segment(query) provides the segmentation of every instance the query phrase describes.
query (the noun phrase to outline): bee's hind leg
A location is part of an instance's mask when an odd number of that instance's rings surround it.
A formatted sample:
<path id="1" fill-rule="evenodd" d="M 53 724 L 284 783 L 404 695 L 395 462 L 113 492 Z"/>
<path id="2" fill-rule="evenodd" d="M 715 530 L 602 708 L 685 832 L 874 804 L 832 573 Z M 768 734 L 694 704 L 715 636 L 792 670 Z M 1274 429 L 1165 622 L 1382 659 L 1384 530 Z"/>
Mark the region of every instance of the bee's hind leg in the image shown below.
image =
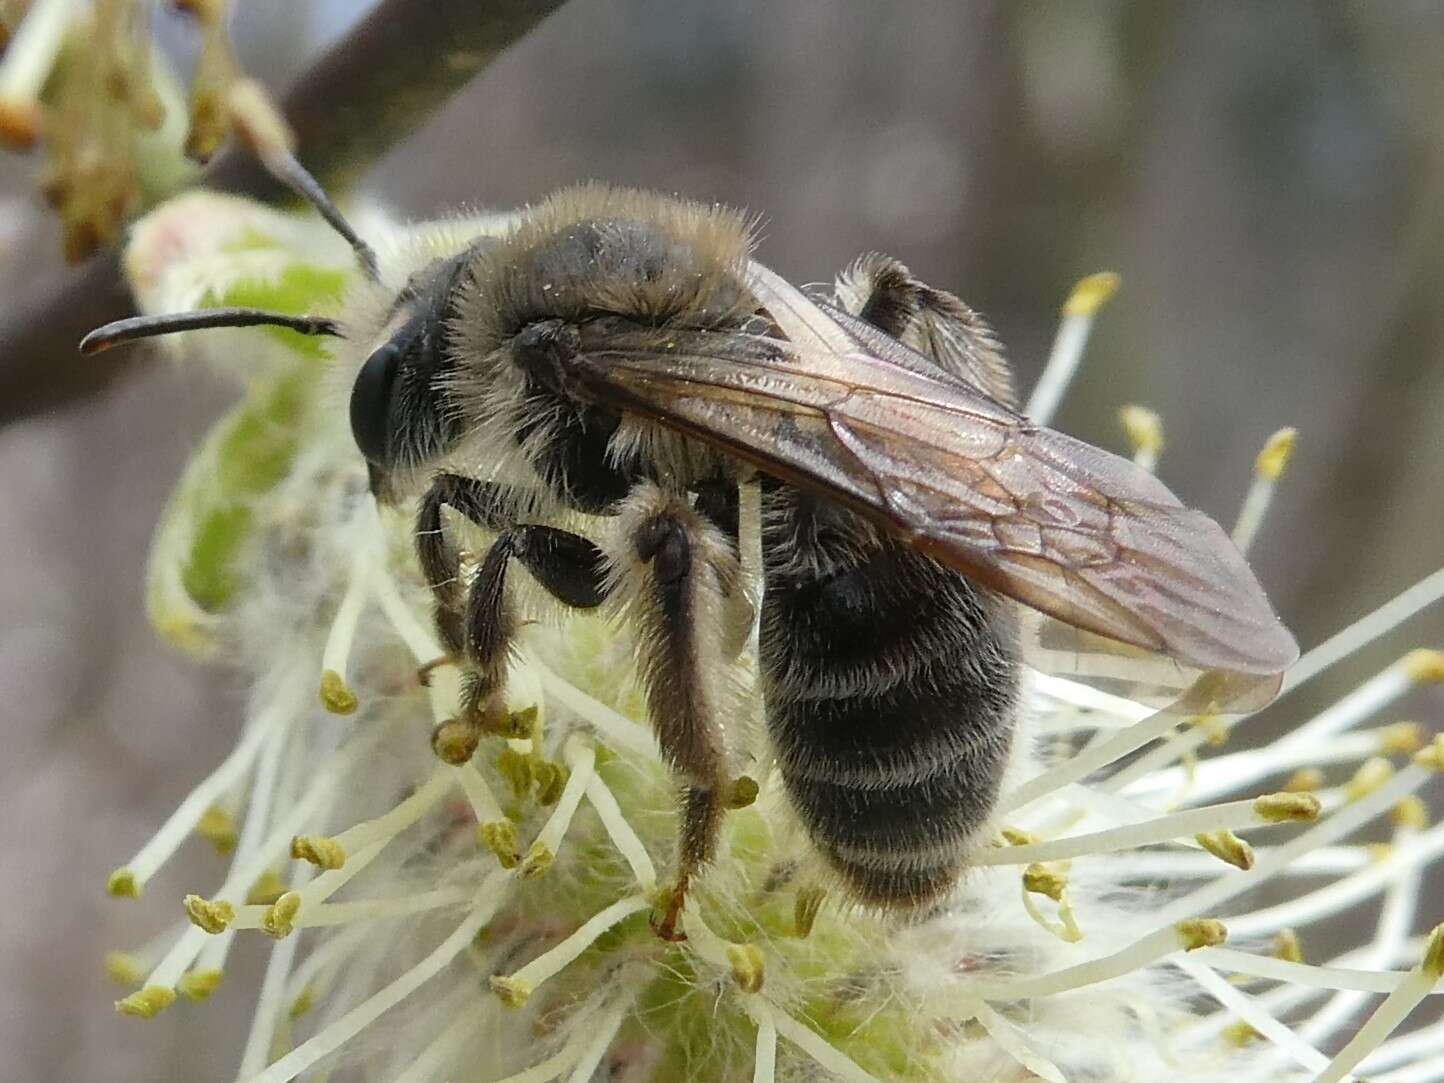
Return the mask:
<path id="1" fill-rule="evenodd" d="M 568 607 L 587 609 L 599 606 L 606 596 L 603 553 L 587 538 L 548 526 L 510 523 L 504 510 L 511 505 L 503 488 L 457 475 L 439 474 L 422 502 L 417 525 L 417 554 L 436 601 L 436 626 L 450 657 L 465 661 L 461 716 L 438 726 L 432 736 L 433 749 L 445 761 L 459 764 L 469 759 L 483 734 L 509 734 L 504 692 L 508 655 L 518 624 L 506 588 L 506 577 L 513 557 L 551 594 Z M 463 592 L 459 556 L 442 523 L 442 506 L 451 506 L 477 525 L 498 532 L 469 587 Z"/>
<path id="2" fill-rule="evenodd" d="M 721 532 L 682 498 L 645 483 L 626 500 L 618 520 L 618 540 L 612 550 L 614 594 L 624 619 L 636 632 L 649 712 L 664 758 L 683 781 L 676 878 L 653 914 L 653 927 L 663 939 L 682 939 L 678 923 L 691 879 L 714 855 L 723 814 L 739 789 L 729 778 L 724 721 L 737 702 L 725 630 L 727 607 L 739 588 L 735 551 Z"/>

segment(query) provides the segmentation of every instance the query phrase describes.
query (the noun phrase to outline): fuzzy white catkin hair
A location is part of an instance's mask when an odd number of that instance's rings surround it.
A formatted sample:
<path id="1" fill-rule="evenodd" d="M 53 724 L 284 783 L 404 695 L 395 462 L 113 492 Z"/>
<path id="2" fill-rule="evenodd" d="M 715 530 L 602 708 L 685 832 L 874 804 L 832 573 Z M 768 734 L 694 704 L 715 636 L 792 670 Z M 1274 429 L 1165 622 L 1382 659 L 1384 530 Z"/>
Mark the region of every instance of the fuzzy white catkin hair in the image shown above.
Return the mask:
<path id="1" fill-rule="evenodd" d="M 496 1083 L 789 1080 L 1125 1083 L 1369 1079 L 1399 1083 L 1444 1079 L 1444 1023 L 1423 998 L 1442 989 L 1444 933 L 1424 929 L 1419 880 L 1444 847 L 1415 793 L 1440 769 L 1444 746 L 1421 725 L 1393 721 L 1389 705 L 1419 682 L 1444 679 L 1444 655 L 1413 651 L 1270 746 L 1217 750 L 1239 718 L 1178 718 L 1064 677 L 1030 671 L 1020 736 L 990 837 L 945 905 L 920 920 L 881 919 L 827 893 L 760 747 L 750 749 L 760 790 L 752 806 L 728 813 L 721 852 L 684 912 L 685 943 L 659 941 L 647 919 L 673 847 L 675 788 L 646 725 L 628 630 L 609 615 L 561 617 L 523 589 L 527 625 L 509 677 L 509 706 L 530 737 L 486 740 L 470 764 L 449 767 L 432 757 L 426 736 L 455 707 L 457 672 L 441 664 L 423 688 L 416 671 L 439 657 L 406 516 L 376 508 L 347 429 L 341 373 L 317 344 L 280 331 L 181 335 L 170 344 L 184 358 L 246 359 L 248 395 L 197 454 L 159 528 L 150 574 L 150 609 L 161 632 L 196 653 L 222 656 L 251 679 L 238 746 L 111 878 L 112 894 L 145 897 L 167 929 L 148 946 L 110 957 L 112 976 L 136 985 L 119 1010 L 148 1019 L 182 995 L 203 1001 L 222 979 L 232 949 L 270 952 L 236 1079 L 270 1083 L 342 1070 L 375 1080 Z M 228 197 L 192 194 L 155 211 L 135 229 L 125 265 L 147 313 L 248 300 L 290 311 L 337 310 L 358 325 L 375 299 L 355 277 L 345 248 L 319 226 Z M 1444 595 L 1441 572 L 1306 654 L 1287 678 L 1279 712 L 1292 710 L 1290 692 Z M 368 213 L 357 224 L 378 246 L 388 282 L 479 231 L 510 228 L 507 216 L 405 228 Z M 1044 419 L 1060 399 L 1113 279 L 1095 275 L 1075 292 L 1030 411 Z M 162 866 L 193 832 L 215 841 L 227 863 L 181 907 Z M 1284 433 L 1266 448 L 1234 537 L 1252 541 L 1293 443 Z M 1331 960 L 1309 959 L 1311 925 L 1357 909 L 1361 942 Z M 752 652 L 721 678 L 741 688 L 736 733 L 755 733 Z M 1156 419 L 1136 409 L 1126 417 L 1139 459 L 1152 466 L 1161 445 Z M 743 503 L 743 576 L 757 575 L 757 503 L 752 492 Z M 1379 823 L 1392 833 L 1385 848 L 1359 840 Z M 1263 906 L 1252 892 L 1265 881 L 1283 887 Z"/>

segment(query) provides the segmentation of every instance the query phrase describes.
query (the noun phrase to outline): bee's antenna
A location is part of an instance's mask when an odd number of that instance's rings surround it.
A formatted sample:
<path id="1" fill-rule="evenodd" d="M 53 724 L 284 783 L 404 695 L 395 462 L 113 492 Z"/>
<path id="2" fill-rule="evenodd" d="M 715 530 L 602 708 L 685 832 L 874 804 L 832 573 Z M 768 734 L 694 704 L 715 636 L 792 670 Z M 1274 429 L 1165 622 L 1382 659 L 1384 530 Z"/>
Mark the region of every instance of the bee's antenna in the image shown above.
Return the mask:
<path id="1" fill-rule="evenodd" d="M 82 354 L 93 354 L 136 340 L 192 330 L 229 327 L 277 326 L 308 335 L 342 337 L 337 321 L 324 317 L 296 316 L 249 308 L 217 308 L 191 312 L 127 318 L 107 324 L 90 332 L 81 342 L 79 348 Z"/>
<path id="2" fill-rule="evenodd" d="M 293 134 L 260 85 L 253 80 L 240 80 L 232 87 L 228 96 L 228 107 L 237 133 L 252 149 L 267 171 L 307 201 L 336 232 L 347 241 L 369 279 L 377 283 L 380 279 L 376 253 L 356 232 L 316 179 L 295 157 Z"/>

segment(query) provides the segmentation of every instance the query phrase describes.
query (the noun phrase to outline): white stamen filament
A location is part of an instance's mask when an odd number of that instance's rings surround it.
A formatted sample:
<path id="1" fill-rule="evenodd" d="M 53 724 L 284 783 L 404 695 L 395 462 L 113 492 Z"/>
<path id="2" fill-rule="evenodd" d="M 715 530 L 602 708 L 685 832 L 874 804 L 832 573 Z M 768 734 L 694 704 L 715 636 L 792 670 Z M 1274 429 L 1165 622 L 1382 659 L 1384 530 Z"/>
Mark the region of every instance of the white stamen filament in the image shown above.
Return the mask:
<path id="1" fill-rule="evenodd" d="M 73 16 L 73 0 L 36 0 L 26 14 L 0 61 L 0 106 L 15 108 L 36 103 L 45 82 L 54 66 Z"/>
<path id="2" fill-rule="evenodd" d="M 286 1008 L 285 992 L 299 943 L 299 938 L 292 936 L 280 940 L 272 946 L 238 1072 L 238 1078 L 245 1079 L 264 1068 L 270 1056 L 276 1027 Z M 303 886 L 310 876 L 311 870 L 304 867 L 298 870 L 292 887 Z"/>
<path id="3" fill-rule="evenodd" d="M 368 571 L 371 564 L 368 546 L 360 545 L 354 552 L 346 589 L 331 624 L 322 654 L 322 699 L 329 709 L 343 714 L 355 709 L 355 699 L 346 683 L 347 667 L 360 617 L 368 598 Z M 330 688 L 330 682 L 339 681 L 339 688 Z"/>
<path id="4" fill-rule="evenodd" d="M 768 1012 L 779 1035 L 794 1044 L 826 1070 L 849 1083 L 882 1083 L 877 1078 L 863 1069 L 820 1035 L 781 1009 L 769 1007 Z"/>
<path id="5" fill-rule="evenodd" d="M 755 997 L 749 997 L 747 1001 L 747 1009 L 757 1026 L 752 1083 L 775 1083 L 778 1033 L 775 1019 L 770 1011 L 758 1011 L 756 1006 L 760 1001 Z"/>
<path id="6" fill-rule="evenodd" d="M 1444 940 L 1444 925 L 1436 928 L 1424 960 L 1391 992 L 1339 1053 L 1324 1072 L 1317 1077 L 1315 1083 L 1338 1083 L 1363 1061 L 1367 1054 L 1378 1047 L 1413 1010 L 1440 979 L 1441 958 L 1434 958 L 1434 954 L 1444 955 L 1439 949 L 1439 942 Z"/>
<path id="7" fill-rule="evenodd" d="M 1116 275 L 1102 273 L 1087 277 L 1076 284 L 1063 308 L 1063 314 L 1045 367 L 1027 402 L 1024 412 L 1041 426 L 1049 424 L 1080 364 L 1098 311 L 1117 289 L 1118 279 Z"/>
<path id="8" fill-rule="evenodd" d="M 413 895 L 379 899 L 351 900 L 338 903 L 321 903 L 302 907 L 293 921 L 296 928 L 309 928 L 342 925 L 407 916 L 461 904 L 471 897 L 471 889 L 464 886 L 436 888 Z M 252 916 L 249 907 L 238 913 L 235 928 L 259 928 L 266 908 L 258 908 L 262 914 Z"/>
<path id="9" fill-rule="evenodd" d="M 469 914 L 448 937 L 421 961 L 330 1025 L 250 1079 L 247 1083 L 286 1083 L 331 1053 L 448 966 L 465 948 L 480 929 L 490 920 L 506 897 L 509 887 L 507 875 L 498 871 L 490 874 L 475 894 L 475 905 Z"/>
<path id="10" fill-rule="evenodd" d="M 1242 505 L 1231 534 L 1232 540 L 1240 551 L 1246 553 L 1261 526 L 1279 481 L 1287 468 L 1295 447 L 1297 431 L 1286 427 L 1272 434 L 1257 457 L 1253 481 Z"/>
<path id="11" fill-rule="evenodd" d="M 505 979 L 508 984 L 524 990 L 528 994 L 576 960 L 601 935 L 631 915 L 647 908 L 651 904 L 644 895 L 632 895 L 619 900 L 593 916 L 568 937 Z"/>
<path id="12" fill-rule="evenodd" d="M 1000 798 L 997 807 L 998 814 L 1006 814 L 1048 795 L 1065 784 L 1075 782 L 1170 731 L 1184 719 L 1167 708 L 1154 712 L 1146 718 L 1085 749 L 1020 785 Z"/>
<path id="13" fill-rule="evenodd" d="M 1149 965 L 1185 948 L 1185 943 L 1177 926 L 1167 925 L 1133 941 L 1117 951 L 1068 967 L 1044 973 L 1001 980 L 967 979 L 965 1000 L 945 999 L 946 1011 L 967 1011 L 974 1000 L 1001 1001 L 1052 996 L 1116 978 Z"/>
<path id="14" fill-rule="evenodd" d="M 495 1083 L 550 1083 L 576 1064 L 584 1054 L 584 1050 L 594 1033 L 589 1026 L 579 1025 L 572 1027 L 565 1043 L 559 1052 L 521 1071 L 497 1081 Z"/>
<path id="15" fill-rule="evenodd" d="M 156 833 L 122 869 L 128 873 L 138 892 L 189 836 L 206 810 L 245 775 L 255 762 L 267 739 L 291 724 L 294 717 L 294 690 L 283 680 L 275 695 L 259 713 L 230 754 L 200 783 L 186 796 Z"/>
<path id="16" fill-rule="evenodd" d="M 450 767 L 454 780 L 464 792 L 478 824 L 494 823 L 505 819 L 497 798 L 473 761 Z"/>
<path id="17" fill-rule="evenodd" d="M 1382 637 L 1424 609 L 1444 598 L 1444 569 L 1443 567 L 1305 653 L 1285 676 L 1283 693 L 1291 691 Z"/>
<path id="18" fill-rule="evenodd" d="M 1179 898 L 1163 907 L 1164 920 L 1178 920 L 1216 909 L 1223 903 L 1250 889 L 1299 856 L 1327 843 L 1334 842 L 1381 814 L 1424 783 L 1431 773 L 1418 765 L 1411 765 L 1377 790 L 1353 804 L 1346 806 L 1288 842 L 1275 847 L 1266 857 L 1257 859 L 1252 870 L 1218 880 Z M 1230 917 L 1237 935 L 1247 935 L 1248 918 Z"/>
<path id="19" fill-rule="evenodd" d="M 597 1069 L 619 1030 L 630 1006 L 630 1001 L 624 999 L 602 1013 L 590 1040 L 584 1047 L 568 1079 L 568 1083 L 590 1083 Z"/>
<path id="20" fill-rule="evenodd" d="M 1301 987 L 1308 987 L 1321 990 L 1358 992 L 1368 994 L 1388 994 L 1396 990 L 1410 972 L 1383 969 L 1314 965 L 1254 954 L 1240 950 L 1220 947 L 1210 947 L 1197 950 L 1194 956 L 1214 969 L 1257 977 Z M 1439 984 L 1431 993 L 1444 995 L 1444 984 Z M 1368 955 L 1370 947 L 1353 954 L 1363 957 Z M 1402 955 L 1407 947 L 1407 941 L 1398 951 Z M 1391 959 L 1380 965 L 1387 966 Z"/>
<path id="21" fill-rule="evenodd" d="M 972 1006 L 973 1016 L 1000 1048 L 1010 1056 L 1031 1075 L 1049 1083 L 1069 1083 L 1055 1064 L 1033 1048 L 1019 1028 L 987 1004 L 981 1001 Z"/>
<path id="22" fill-rule="evenodd" d="M 1264 757 L 1284 757 L 1309 750 L 1333 735 L 1362 723 L 1414 687 L 1402 658 L 1361 685 L 1348 695 L 1271 746 Z M 1196 727 L 1168 739 L 1161 747 L 1146 754 L 1104 782 L 1104 787 L 1118 793 L 1146 778 L 1165 779 L 1176 787 L 1182 780 L 1181 771 L 1164 771 L 1168 764 L 1199 747 L 1209 739 L 1208 732 Z M 1270 773 L 1255 761 L 1244 760 L 1237 771 L 1215 773 L 1208 787 L 1196 785 L 1188 797 L 1192 801 L 1201 801 L 1251 784 Z"/>
<path id="23" fill-rule="evenodd" d="M 1060 860 L 1151 845 L 1208 832 L 1272 825 L 1280 822 L 1259 813 L 1257 801 L 1243 800 L 1180 813 L 1113 829 L 1031 844 L 986 850 L 977 854 L 973 863 L 980 865 L 1011 865 Z"/>
<path id="24" fill-rule="evenodd" d="M 1389 966 L 1395 954 L 1407 940 L 1414 926 L 1418 901 L 1422 886 L 1422 865 L 1415 864 L 1406 867 L 1388 888 L 1383 899 L 1369 955 L 1362 965 L 1376 971 Z M 1314 1044 L 1324 1043 L 1338 1030 L 1352 1020 L 1367 998 L 1366 994 L 1351 990 L 1338 992 L 1300 1028 L 1301 1038 Z M 1418 832 L 1410 826 L 1401 826 L 1395 831 L 1394 850 L 1408 849 L 1410 839 Z"/>
<path id="25" fill-rule="evenodd" d="M 616 749 L 655 759 L 660 753 L 650 730 L 590 696 L 533 658 L 527 657 L 527 663 L 535 668 L 547 696 L 578 716 L 595 730 L 604 743 Z"/>
<path id="26" fill-rule="evenodd" d="M 564 759 L 571 772 L 555 808 L 532 845 L 531 852 L 544 852 L 553 856 L 559 853 L 562 840 L 571 823 L 594 769 L 596 754 L 593 745 L 575 738 L 569 738 L 564 751 Z"/>
<path id="27" fill-rule="evenodd" d="M 1444 854 L 1444 822 L 1391 850 L 1386 858 L 1333 881 L 1313 892 L 1295 896 L 1282 903 L 1231 918 L 1237 936 L 1265 935 L 1283 928 L 1299 926 L 1345 910 L 1388 886 L 1397 878 L 1407 878 L 1411 870 L 1419 868 Z M 1257 862 L 1277 859 L 1274 853 Z M 1347 809 L 1335 815 L 1341 817 Z"/>
<path id="28" fill-rule="evenodd" d="M 643 843 L 624 816 L 613 794 L 599 774 L 593 772 L 586 784 L 585 793 L 613 843 L 632 869 L 633 874 L 644 894 L 650 894 L 656 886 L 656 870 Z"/>
<path id="29" fill-rule="evenodd" d="M 1221 1005 L 1235 1014 L 1260 1034 L 1272 1041 L 1277 1048 L 1307 1070 L 1317 1073 L 1327 1068 L 1328 1059 L 1289 1027 L 1271 1015 L 1257 1000 L 1231 985 L 1208 967 L 1190 955 L 1178 955 L 1169 960 L 1172 964 L 1187 974 Z"/>
<path id="30" fill-rule="evenodd" d="M 335 837 L 335 841 L 343 847 L 348 855 L 358 852 L 378 842 L 388 841 L 415 823 L 441 801 L 458 781 L 458 776 L 449 765 L 438 765 L 426 782 L 385 814 L 347 829 Z"/>
<path id="31" fill-rule="evenodd" d="M 484 1023 L 483 1013 L 489 1010 L 493 1002 L 479 997 L 473 988 L 463 986 L 428 1013 L 449 1021 L 435 1038 L 397 1075 L 393 1077 L 392 1083 L 425 1083 L 436 1078 L 447 1078 L 442 1070 L 477 1032 Z"/>
<path id="32" fill-rule="evenodd" d="M 376 935 L 375 930 L 362 923 L 342 930 L 326 939 L 307 956 L 292 974 L 286 990 L 284 1002 L 293 1012 L 299 999 L 304 996 L 311 1001 L 324 997 L 345 961 L 371 937 Z"/>

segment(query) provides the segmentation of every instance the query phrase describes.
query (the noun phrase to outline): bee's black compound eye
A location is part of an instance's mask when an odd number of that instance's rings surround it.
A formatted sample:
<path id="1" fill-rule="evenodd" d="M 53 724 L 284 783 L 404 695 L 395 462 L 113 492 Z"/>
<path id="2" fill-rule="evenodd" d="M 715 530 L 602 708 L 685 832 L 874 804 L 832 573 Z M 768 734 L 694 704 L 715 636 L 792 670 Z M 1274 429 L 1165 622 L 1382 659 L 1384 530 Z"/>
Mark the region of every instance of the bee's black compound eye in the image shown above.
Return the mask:
<path id="1" fill-rule="evenodd" d="M 401 359 L 401 352 L 393 341 L 380 347 L 367 359 L 357 376 L 350 399 L 350 419 L 354 440 L 368 462 L 383 467 L 389 466 L 390 450 L 390 411 L 393 387 Z"/>

